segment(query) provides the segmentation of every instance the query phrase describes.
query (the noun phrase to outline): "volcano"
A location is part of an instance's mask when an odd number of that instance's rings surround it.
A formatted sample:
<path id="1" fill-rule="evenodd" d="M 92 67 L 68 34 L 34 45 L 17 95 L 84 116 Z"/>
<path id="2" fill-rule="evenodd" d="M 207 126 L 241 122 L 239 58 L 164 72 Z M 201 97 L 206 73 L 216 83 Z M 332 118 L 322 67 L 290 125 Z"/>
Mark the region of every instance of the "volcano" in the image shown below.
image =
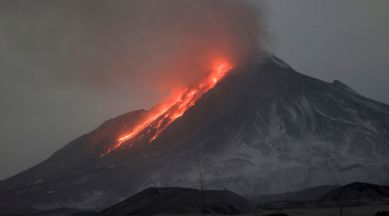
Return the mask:
<path id="1" fill-rule="evenodd" d="M 136 110 L 107 121 L 95 130 L 72 141 L 43 162 L 21 173 L 0 182 L 0 199 L 9 206 L 16 208 L 24 207 L 46 209 L 62 207 L 89 209 L 102 209 L 149 187 L 201 187 L 208 189 L 227 189 L 242 195 L 257 196 L 261 194 L 278 193 L 321 185 L 345 184 L 356 181 L 380 183 L 389 181 L 389 106 L 362 96 L 339 81 L 329 83 L 298 73 L 277 57 L 269 55 L 260 59 L 254 65 L 228 67 L 222 71 L 232 70 L 211 87 L 206 89 L 173 121 L 154 124 L 162 115 L 158 115 L 149 122 L 143 120 L 148 118 L 153 110 Z M 146 122 L 135 135 L 129 135 L 140 122 Z"/>

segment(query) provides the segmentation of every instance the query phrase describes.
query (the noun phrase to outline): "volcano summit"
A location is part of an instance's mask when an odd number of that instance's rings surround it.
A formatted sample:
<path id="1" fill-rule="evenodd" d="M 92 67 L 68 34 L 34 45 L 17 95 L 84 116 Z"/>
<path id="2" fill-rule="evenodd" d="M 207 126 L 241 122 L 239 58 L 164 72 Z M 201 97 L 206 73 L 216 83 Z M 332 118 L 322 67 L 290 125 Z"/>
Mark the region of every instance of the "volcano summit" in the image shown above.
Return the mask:
<path id="1" fill-rule="evenodd" d="M 119 137 L 128 132 L 149 115 L 151 111 L 139 110 L 131 112 L 107 121 L 95 130 L 72 141 L 43 162 L 19 174 L 0 182 L 0 199 L 10 206 L 18 207 L 49 208 L 64 207 L 101 209 L 119 201 L 148 187 L 199 187 L 199 172 L 202 172 L 203 186 L 207 189 L 221 189 L 226 188 L 242 195 L 256 195 L 289 191 L 325 184 L 341 184 L 357 181 L 380 183 L 389 181 L 389 163 L 389 106 L 362 96 L 344 84 L 338 81 L 329 83 L 306 76 L 295 71 L 281 60 L 273 56 L 266 56 L 251 66 L 227 68 L 221 71 L 232 70 L 222 80 L 206 90 L 172 122 L 161 121 L 165 126 L 162 131 L 152 131 L 160 128 L 148 125 L 130 139 L 124 139 L 123 144 L 106 154 Z M 123 145 L 129 141 L 132 145 Z"/>

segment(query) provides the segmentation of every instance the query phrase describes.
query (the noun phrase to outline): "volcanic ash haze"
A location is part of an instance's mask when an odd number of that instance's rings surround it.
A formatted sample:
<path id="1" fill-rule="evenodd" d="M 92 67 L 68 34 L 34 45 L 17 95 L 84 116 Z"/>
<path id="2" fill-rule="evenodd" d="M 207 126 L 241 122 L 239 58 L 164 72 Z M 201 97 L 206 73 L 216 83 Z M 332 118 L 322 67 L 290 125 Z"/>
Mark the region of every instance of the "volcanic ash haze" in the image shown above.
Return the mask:
<path id="1" fill-rule="evenodd" d="M 82 2 L 82 8 L 83 19 L 89 32 L 99 38 L 102 47 L 101 56 L 96 56 L 93 63 L 96 68 L 89 73 L 96 73 L 96 83 L 120 83 L 122 79 L 124 83 L 130 81 L 139 83 L 148 91 L 153 90 L 152 94 L 164 95 L 169 94 L 176 89 L 193 85 L 199 82 L 212 68 L 216 62 L 225 61 L 232 65 L 238 65 L 246 63 L 259 54 L 260 48 L 260 39 L 262 34 L 259 8 L 247 1 L 225 0 L 137 0 L 133 1 L 118 1 L 110 2 L 104 1 Z M 98 27 L 87 23 L 101 23 Z M 97 18 L 98 22 L 88 20 Z"/>

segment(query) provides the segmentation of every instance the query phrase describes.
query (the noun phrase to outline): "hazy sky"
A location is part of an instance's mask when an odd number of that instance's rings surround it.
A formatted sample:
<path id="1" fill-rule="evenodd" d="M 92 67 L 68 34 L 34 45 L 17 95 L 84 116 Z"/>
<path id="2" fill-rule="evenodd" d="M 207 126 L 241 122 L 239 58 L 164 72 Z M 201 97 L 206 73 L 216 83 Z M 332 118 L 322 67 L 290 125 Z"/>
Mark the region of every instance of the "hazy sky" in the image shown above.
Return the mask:
<path id="1" fill-rule="evenodd" d="M 23 170 L 43 160 L 74 138 L 95 128 L 105 120 L 135 109 L 148 108 L 163 94 L 150 89 L 138 76 L 124 76 L 128 68 L 123 66 L 123 62 L 137 63 L 136 59 L 145 56 L 154 55 L 160 44 L 143 44 L 138 42 L 140 35 L 121 27 L 136 21 L 139 14 L 144 11 L 135 11 L 107 1 L 103 4 L 99 1 L 46 1 L 8 1 L 2 0 L 0 7 L 0 180 Z M 261 7 L 268 39 L 268 48 L 300 72 L 328 81 L 339 79 L 364 95 L 384 102 L 389 103 L 389 0 L 266 0 Z M 135 47 L 149 47 L 137 56 L 126 52 L 127 47 Z M 154 62 L 149 66 L 140 70 L 154 70 L 165 67 L 159 62 Z M 138 25 L 136 31 L 151 35 L 156 31 Z M 175 23 L 168 28 L 181 28 L 180 23 Z M 106 76 L 106 71 L 115 71 L 114 76 Z M 197 32 L 209 32 L 208 28 L 199 28 Z M 211 32 L 216 35 L 221 32 Z M 161 39 L 171 40 L 167 37 Z"/>

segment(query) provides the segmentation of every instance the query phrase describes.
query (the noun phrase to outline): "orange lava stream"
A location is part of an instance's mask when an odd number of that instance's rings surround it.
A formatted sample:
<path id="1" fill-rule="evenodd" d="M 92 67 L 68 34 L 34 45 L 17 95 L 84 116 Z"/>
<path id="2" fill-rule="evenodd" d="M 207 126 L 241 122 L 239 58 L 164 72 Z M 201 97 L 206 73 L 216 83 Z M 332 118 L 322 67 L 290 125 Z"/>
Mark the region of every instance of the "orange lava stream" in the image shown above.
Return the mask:
<path id="1" fill-rule="evenodd" d="M 196 85 L 190 88 L 183 89 L 177 96 L 171 96 L 169 100 L 167 100 L 150 110 L 149 113 L 127 132 L 118 137 L 115 143 L 106 150 L 101 156 L 105 156 L 106 155 L 123 145 L 124 143 L 131 140 L 147 129 L 147 133 L 151 131 L 154 133 L 147 142 L 149 143 L 156 139 L 166 128 L 178 118 L 179 118 L 191 107 L 195 104 L 197 100 L 203 96 L 208 91 L 214 87 L 232 68 L 230 64 L 223 62 L 216 65 L 216 66 L 206 78 L 202 80 Z M 128 142 L 127 145 L 131 145 L 133 142 Z"/>

